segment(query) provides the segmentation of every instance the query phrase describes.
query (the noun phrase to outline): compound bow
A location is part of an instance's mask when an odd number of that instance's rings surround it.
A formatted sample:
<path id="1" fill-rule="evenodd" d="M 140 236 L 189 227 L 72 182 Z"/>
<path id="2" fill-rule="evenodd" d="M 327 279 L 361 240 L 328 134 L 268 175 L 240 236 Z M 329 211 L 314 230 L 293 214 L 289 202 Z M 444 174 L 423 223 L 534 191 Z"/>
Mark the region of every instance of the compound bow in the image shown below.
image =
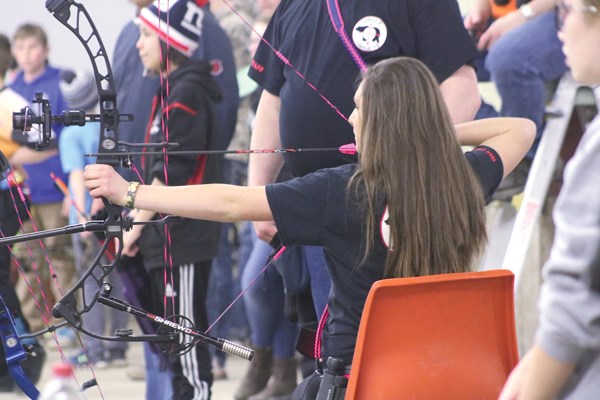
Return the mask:
<path id="1" fill-rule="evenodd" d="M 158 342 L 164 351 L 170 354 L 183 354 L 199 342 L 203 342 L 230 354 L 249 360 L 253 357 L 253 350 L 229 341 L 198 332 L 187 318 L 180 316 L 163 318 L 110 296 L 111 286 L 104 282 L 105 278 L 116 266 L 120 258 L 124 231 L 131 229 L 133 223 L 131 219 L 122 215 L 123 208 L 103 199 L 107 217 L 102 221 L 91 221 L 55 229 L 0 239 L 0 245 L 7 245 L 40 238 L 86 231 L 102 231 L 105 236 L 104 242 L 89 268 L 77 282 L 52 308 L 53 316 L 64 319 L 81 333 L 101 340 L 118 341 Z M 55 18 L 75 34 L 84 47 L 91 61 L 99 97 L 100 114 L 87 115 L 81 111 L 66 111 L 61 115 L 52 115 L 51 105 L 39 94 L 34 101 L 40 105 L 39 117 L 34 115 L 26 108 L 15 114 L 13 120 L 14 127 L 25 131 L 31 129 L 32 123 L 41 126 L 38 148 L 49 143 L 51 136 L 51 122 L 58 122 L 68 125 L 81 125 L 94 121 L 100 123 L 100 136 L 98 153 L 96 162 L 113 166 L 121 166 L 125 160 L 129 160 L 125 153 L 116 153 L 120 144 L 118 134 L 118 123 L 132 120 L 132 116 L 118 113 L 116 89 L 107 53 L 94 23 L 83 5 L 73 0 L 47 0 L 45 6 Z M 82 315 L 90 310 L 96 302 L 153 321 L 160 326 L 155 334 L 133 335 L 132 330 L 121 330 L 110 336 L 88 331 L 83 324 Z M 0 333 L 10 371 L 17 384 L 30 398 L 35 399 L 39 393 L 23 372 L 19 363 L 28 356 L 20 341 L 8 308 L 0 296 Z M 89 302 L 85 300 L 85 282 L 89 279 L 94 280 L 99 288 Z M 189 342 L 180 339 L 184 334 L 194 339 Z M 166 223 L 172 218 L 167 216 L 157 223 Z M 115 253 L 108 247 L 115 243 Z M 7 162 L 2 171 L 9 168 Z M 79 308 L 77 298 L 82 299 Z"/>

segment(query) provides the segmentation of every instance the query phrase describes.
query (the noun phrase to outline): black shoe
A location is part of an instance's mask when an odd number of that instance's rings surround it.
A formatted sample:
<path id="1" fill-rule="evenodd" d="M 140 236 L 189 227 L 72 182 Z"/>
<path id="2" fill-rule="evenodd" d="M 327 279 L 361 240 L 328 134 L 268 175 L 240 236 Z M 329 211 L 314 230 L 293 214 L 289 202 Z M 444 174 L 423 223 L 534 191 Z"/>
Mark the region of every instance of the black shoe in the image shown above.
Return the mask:
<path id="1" fill-rule="evenodd" d="M 124 350 L 114 349 L 110 349 L 112 350 L 108 350 L 105 356 L 106 360 L 110 363 L 110 365 L 118 367 L 123 367 L 127 366 L 127 362 L 125 352 Z"/>

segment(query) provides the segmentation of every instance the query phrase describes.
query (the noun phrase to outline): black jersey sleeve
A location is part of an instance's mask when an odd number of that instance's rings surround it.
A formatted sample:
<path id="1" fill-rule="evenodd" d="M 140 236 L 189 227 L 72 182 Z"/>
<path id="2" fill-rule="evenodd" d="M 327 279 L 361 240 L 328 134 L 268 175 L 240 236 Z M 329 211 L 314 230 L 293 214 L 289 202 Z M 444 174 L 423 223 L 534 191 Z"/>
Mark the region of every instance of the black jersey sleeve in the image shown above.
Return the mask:
<path id="1" fill-rule="evenodd" d="M 280 49 L 281 44 L 280 37 L 280 18 L 286 7 L 285 6 L 288 0 L 282 0 L 271 18 L 261 40 L 251 63 L 248 75 L 259 84 L 262 88 L 275 95 L 279 96 L 279 93 L 285 81 L 284 74 L 285 63 L 279 57 L 275 49 Z"/>
<path id="2" fill-rule="evenodd" d="M 279 234 L 284 245 L 296 244 L 303 245 L 322 245 L 322 235 L 326 214 L 326 204 L 327 176 L 319 171 L 300 178 L 296 178 L 286 182 L 267 185 L 266 193 Z"/>
<path id="3" fill-rule="evenodd" d="M 303 245 L 326 246 L 332 231 L 340 226 L 340 221 L 344 221 L 343 225 L 347 224 L 349 219 L 353 218 L 356 214 L 354 208 L 348 206 L 346 188 L 348 181 L 355 169 L 356 164 L 348 164 L 337 168 L 323 169 L 310 174 L 281 183 L 272 184 L 266 187 L 267 198 L 282 241 L 284 245 L 296 244 Z"/>
<path id="4" fill-rule="evenodd" d="M 449 77 L 463 65 L 468 64 L 478 56 L 477 50 L 463 24 L 458 4 L 455 0 L 413 0 L 410 4 L 412 11 L 412 24 L 416 37 L 417 58 L 424 62 L 432 71 L 440 83 Z"/>
<path id="5" fill-rule="evenodd" d="M 503 166 L 501 158 L 495 150 L 487 146 L 479 146 L 465 154 L 465 156 L 478 177 L 485 195 L 486 204 L 490 202 L 494 193 L 498 187 L 503 177 Z"/>

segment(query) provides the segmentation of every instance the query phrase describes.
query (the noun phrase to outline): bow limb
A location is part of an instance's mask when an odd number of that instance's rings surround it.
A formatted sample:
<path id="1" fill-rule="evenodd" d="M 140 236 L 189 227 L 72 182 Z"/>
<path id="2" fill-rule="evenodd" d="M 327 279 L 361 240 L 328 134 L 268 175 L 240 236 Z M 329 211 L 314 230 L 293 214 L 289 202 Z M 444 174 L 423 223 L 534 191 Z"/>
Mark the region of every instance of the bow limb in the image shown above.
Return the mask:
<path id="1" fill-rule="evenodd" d="M 113 156 L 105 156 L 104 153 L 116 150 L 118 145 L 118 125 L 121 119 L 117 107 L 116 88 L 107 53 L 99 34 L 89 14 L 83 5 L 72 0 L 46 0 L 46 7 L 55 18 L 73 32 L 84 47 L 90 59 L 93 69 L 99 97 L 100 113 L 99 120 L 100 124 L 98 157 L 96 162 L 113 166 L 119 165 L 119 157 Z M 121 207 L 111 203 L 107 200 L 103 199 L 107 215 L 105 226 L 106 239 L 98 255 L 89 269 L 73 288 L 69 290 L 55 306 L 52 313 L 56 317 L 63 317 L 79 329 L 81 325 L 81 312 L 87 312 L 96 301 L 98 296 L 94 296 L 92 301 L 87 303 L 84 296 L 83 309 L 77 310 L 75 293 L 79 290 L 83 291 L 84 282 L 88 279 L 94 279 L 100 286 L 104 279 L 114 268 L 120 257 L 124 224 Z M 110 243 L 115 243 L 115 255 L 109 263 L 104 263 L 102 256 L 108 253 Z M 88 32 L 87 37 L 83 37 L 82 32 Z"/>
<path id="2" fill-rule="evenodd" d="M 123 230 L 129 230 L 132 224 L 131 220 L 122 216 L 122 207 L 103 199 L 108 216 L 104 222 L 102 229 L 106 236 L 104 244 L 88 270 L 76 284 L 63 297 L 54 307 L 53 314 L 57 317 L 62 317 L 84 334 L 101 340 L 118 341 L 155 341 L 170 345 L 177 340 L 177 335 L 173 330 L 182 332 L 214 346 L 223 351 L 249 359 L 253 352 L 238 345 L 234 346 L 230 343 L 225 341 L 202 334 L 186 327 L 172 323 L 124 303 L 118 306 L 119 301 L 110 297 L 110 285 L 104 283 L 104 278 L 114 269 L 121 255 L 123 240 Z M 129 120 L 129 116 L 119 114 L 117 106 L 116 87 L 106 50 L 92 20 L 83 5 L 73 0 L 47 0 L 46 7 L 58 20 L 76 35 L 88 53 L 94 70 L 100 103 L 100 136 L 97 163 L 117 166 L 121 165 L 121 156 L 111 153 L 119 146 L 118 127 L 119 122 Z M 109 306 L 146 318 L 173 329 L 167 333 L 134 336 L 129 332 L 121 332 L 114 336 L 99 335 L 86 330 L 81 319 L 81 314 L 87 312 L 98 301 Z M 85 282 L 89 279 L 93 279 L 99 287 L 90 302 L 86 301 L 85 290 Z M 79 290 L 84 304 L 78 310 L 76 300 Z M 83 37 L 80 29 L 83 24 L 87 25 L 83 31 L 90 32 L 87 37 Z M 114 255 L 110 250 L 111 243 L 115 245 Z M 98 224 L 97 220 L 83 225 Z"/>
<path id="3" fill-rule="evenodd" d="M 160 342 L 171 348 L 183 348 L 172 344 L 178 342 L 177 332 L 195 337 L 194 344 L 198 341 L 202 341 L 228 353 L 248 359 L 252 357 L 253 351 L 227 341 L 197 332 L 188 325 L 182 325 L 170 319 L 158 317 L 110 297 L 110 285 L 104 283 L 104 278 L 113 270 L 121 255 L 123 231 L 132 227 L 129 219 L 124 219 L 121 214 L 122 208 L 103 199 L 108 216 L 105 221 L 92 221 L 81 224 L 0 239 L 0 246 L 45 237 L 89 231 L 104 231 L 106 239 L 91 266 L 74 286 L 61 299 L 53 308 L 53 315 L 64 319 L 80 332 L 100 340 L 117 341 L 147 341 Z M 84 46 L 91 60 L 95 75 L 101 111 L 100 115 L 86 115 L 81 112 L 67 112 L 60 116 L 52 116 L 49 102 L 45 100 L 45 113 L 43 118 L 31 122 L 43 125 L 44 132 L 51 121 L 69 124 L 81 124 L 92 121 L 100 121 L 99 153 L 96 162 L 114 166 L 121 165 L 122 155 L 109 153 L 117 149 L 119 143 L 117 131 L 119 122 L 130 120 L 130 116 L 118 114 L 115 86 L 110 65 L 103 45 L 98 33 L 85 8 L 80 4 L 72 0 L 48 0 L 45 5 L 55 17 L 75 34 Z M 99 335 L 84 328 L 81 316 L 92 308 L 96 302 L 131 313 L 137 316 L 141 316 L 169 329 L 161 334 L 154 334 L 134 336 L 129 331 L 115 332 L 114 336 Z M 3 344 L 7 349 L 7 360 L 16 381 L 31 398 L 36 398 L 38 393 L 35 388 L 21 372 L 20 363 L 27 355 L 19 341 L 13 321 L 2 300 L 0 306 L 0 322 Z M 86 299 L 85 292 L 85 282 L 91 278 L 98 287 L 97 291 Z M 76 299 L 79 290 L 84 303 L 78 309 Z M 116 244 L 116 255 L 109 249 L 112 244 Z M 87 37 L 82 36 L 81 31 L 92 33 L 86 33 Z"/>

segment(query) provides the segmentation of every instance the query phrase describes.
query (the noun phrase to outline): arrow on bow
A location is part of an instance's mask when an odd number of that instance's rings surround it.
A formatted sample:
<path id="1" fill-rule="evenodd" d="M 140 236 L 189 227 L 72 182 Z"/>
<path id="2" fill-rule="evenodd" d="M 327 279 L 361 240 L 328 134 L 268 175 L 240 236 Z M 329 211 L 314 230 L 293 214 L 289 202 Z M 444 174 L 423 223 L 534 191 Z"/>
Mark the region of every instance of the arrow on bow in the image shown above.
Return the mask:
<path id="1" fill-rule="evenodd" d="M 105 221 L 92 221 L 82 227 L 66 227 L 52 235 L 79 232 L 86 230 L 103 230 L 106 235 L 106 240 L 87 272 L 63 297 L 53 308 L 53 315 L 63 318 L 83 333 L 102 340 L 125 341 L 159 341 L 170 343 L 176 341 L 176 332 L 183 332 L 203 341 L 227 351 L 229 344 L 233 345 L 231 353 L 248 359 L 252 358 L 252 350 L 196 332 L 187 326 L 152 315 L 140 309 L 135 309 L 133 314 L 140 313 L 169 328 L 164 334 L 135 336 L 129 334 L 112 336 L 98 335 L 88 331 L 83 327 L 81 315 L 90 310 L 96 301 L 120 309 L 132 309 L 127 303 L 110 297 L 110 288 L 103 286 L 104 279 L 114 268 L 121 255 L 122 239 L 123 231 L 132 225 L 121 214 L 122 208 L 103 199 L 108 216 Z M 127 153 L 115 152 L 119 143 L 117 131 L 119 122 L 130 120 L 130 116 L 119 114 L 117 106 L 116 90 L 108 57 L 99 35 L 91 19 L 84 6 L 72 0 L 46 0 L 46 7 L 58 20 L 75 34 L 84 46 L 92 62 L 100 101 L 100 115 L 86 116 L 80 112 L 68 112 L 58 116 L 51 116 L 49 103 L 44 103 L 41 98 L 37 99 L 42 108 L 41 117 L 32 116 L 26 109 L 20 122 L 25 127 L 35 123 L 47 125 L 51 122 L 82 125 L 92 121 L 100 122 L 100 141 L 97 162 L 114 166 L 121 165 Z M 221 151 L 222 154 L 229 153 L 247 154 L 254 153 L 274 153 L 312 151 L 339 151 L 345 154 L 355 154 L 356 150 L 352 145 L 345 145 L 338 148 L 318 149 L 293 149 Z M 79 291 L 83 292 L 84 282 L 88 279 L 94 279 L 100 288 L 91 302 L 83 304 L 82 308 L 77 308 L 75 294 Z M 261 37 L 286 65 L 290 67 L 335 111 L 345 120 L 348 119 L 326 98 L 290 63 L 288 59 Z M 110 254 L 109 245 L 112 242 L 116 243 L 117 252 L 112 262 L 104 263 L 105 255 Z M 42 129 L 40 140 L 41 146 L 49 141 L 50 130 Z M 86 37 L 82 37 L 81 23 L 88 23 L 87 31 L 92 32 Z M 0 245 L 14 243 L 13 238 L 0 239 Z M 1 323 L 14 324 L 9 318 L 3 318 Z M 224 1 L 234 12 L 243 19 L 227 1 Z M 180 153 L 162 151 L 164 155 Z M 50 235 L 40 231 L 37 235 Z M 9 338 L 18 339 L 16 333 Z M 3 302 L 0 306 L 0 313 L 4 308 Z M 254 29 L 244 20 L 253 31 Z"/>
<path id="2" fill-rule="evenodd" d="M 269 154 L 292 153 L 315 152 L 331 152 L 335 151 L 342 154 L 353 155 L 357 153 L 356 146 L 353 142 L 339 147 L 325 148 L 291 148 L 269 149 L 243 149 L 221 150 L 209 150 L 171 151 L 166 150 L 160 151 L 128 152 L 113 152 L 105 153 L 104 156 L 118 157 L 122 166 L 128 167 L 132 165 L 131 156 L 140 155 L 211 155 L 238 154 Z M 177 143 L 172 143 L 150 144 L 144 147 L 176 147 Z M 101 153 L 84 154 L 89 157 L 98 157 Z M 138 148 L 143 146 L 136 145 Z M 122 141 L 118 144 L 124 144 Z"/>
<path id="3" fill-rule="evenodd" d="M 122 208 L 103 199 L 107 215 L 105 221 L 92 221 L 53 230 L 36 232 L 16 237 L 0 238 L 0 246 L 45 237 L 81 232 L 87 230 L 104 232 L 106 239 L 91 266 L 80 279 L 53 307 L 52 314 L 58 318 L 63 318 L 79 331 L 94 338 L 111 341 L 137 341 L 160 342 L 165 345 L 164 350 L 181 353 L 188 350 L 199 341 L 209 344 L 225 352 L 250 360 L 254 354 L 253 350 L 228 341 L 197 332 L 191 324 L 187 324 L 184 317 L 161 318 L 110 296 L 110 286 L 104 285 L 104 279 L 115 267 L 121 255 L 123 231 L 132 228 L 131 220 L 122 216 Z M 46 0 L 46 7 L 55 18 L 73 32 L 83 45 L 92 63 L 99 97 L 100 114 L 88 116 L 81 112 L 66 112 L 61 115 L 52 115 L 50 102 L 36 95 L 36 100 L 40 105 L 41 111 L 39 117 L 32 115 L 27 107 L 13 118 L 17 128 L 28 131 L 33 123 L 41 125 L 39 149 L 48 143 L 50 136 L 50 123 L 61 122 L 66 125 L 83 125 L 87 122 L 96 121 L 100 123 L 100 136 L 97 163 L 118 166 L 121 155 L 112 154 L 119 144 L 118 131 L 119 122 L 130 120 L 130 116 L 119 114 L 117 106 L 116 90 L 111 68 L 104 46 L 98 32 L 85 7 L 73 0 Z M 160 326 L 156 334 L 139 335 L 135 336 L 130 331 L 116 332 L 114 336 L 107 336 L 88 331 L 84 326 L 81 316 L 92 308 L 97 301 L 108 306 L 152 320 Z M 37 398 L 38 392 L 34 385 L 21 373 L 19 364 L 27 356 L 17 335 L 11 315 L 4 301 L 0 301 L 0 326 L 3 344 L 6 349 L 7 361 L 16 382 L 31 399 Z M 90 302 L 86 301 L 84 284 L 89 279 L 93 279 L 99 288 Z M 178 334 L 193 336 L 194 340 L 184 346 L 178 344 Z M 116 252 L 114 257 L 110 257 L 110 243 L 115 244 Z M 77 306 L 76 297 L 82 298 L 82 306 Z M 85 38 L 81 32 L 88 32 Z"/>

